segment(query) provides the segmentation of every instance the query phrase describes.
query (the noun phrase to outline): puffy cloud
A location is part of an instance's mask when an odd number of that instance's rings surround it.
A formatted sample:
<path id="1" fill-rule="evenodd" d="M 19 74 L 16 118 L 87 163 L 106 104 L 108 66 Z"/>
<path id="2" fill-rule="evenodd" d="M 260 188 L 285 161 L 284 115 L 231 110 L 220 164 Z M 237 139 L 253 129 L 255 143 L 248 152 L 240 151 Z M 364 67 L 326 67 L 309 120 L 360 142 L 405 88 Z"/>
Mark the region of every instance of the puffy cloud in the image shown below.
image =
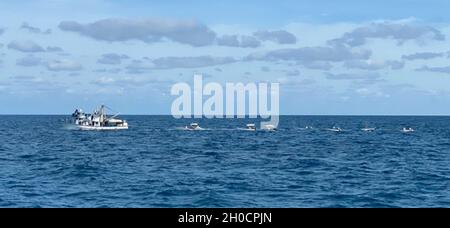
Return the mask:
<path id="1" fill-rule="evenodd" d="M 63 52 L 63 49 L 59 47 L 55 46 L 48 46 L 46 49 L 47 52 Z"/>
<path id="2" fill-rule="evenodd" d="M 381 77 L 378 73 L 360 74 L 345 73 L 341 74 L 325 73 L 327 79 L 332 80 L 366 80 L 370 79 L 371 80 L 378 79 Z"/>
<path id="3" fill-rule="evenodd" d="M 423 66 L 423 67 L 416 69 L 416 71 L 431 72 L 443 73 L 450 74 L 450 66 L 442 67 L 435 67 Z"/>
<path id="4" fill-rule="evenodd" d="M 131 87 L 136 87 L 145 86 L 151 84 L 158 84 L 162 86 L 166 87 L 168 83 L 172 83 L 171 81 L 167 81 L 148 78 L 126 77 L 117 78 L 107 77 L 101 77 L 91 82 L 93 83 L 102 86 L 110 86 Z"/>
<path id="5" fill-rule="evenodd" d="M 34 76 L 26 75 L 18 75 L 10 78 L 12 78 L 12 79 L 20 81 L 21 80 L 32 81 L 36 81 L 38 78 Z"/>
<path id="6" fill-rule="evenodd" d="M 28 31 L 32 33 L 43 34 L 51 34 L 51 29 L 48 29 L 44 31 L 39 28 L 35 27 L 32 26 L 27 23 L 23 23 L 21 27 L 20 28 Z"/>
<path id="7" fill-rule="evenodd" d="M 126 67 L 127 73 L 132 74 L 141 74 L 147 71 L 154 69 L 154 64 L 150 61 L 136 60 L 134 60 Z"/>
<path id="8" fill-rule="evenodd" d="M 250 36 L 242 36 L 241 40 L 241 44 L 240 46 L 244 48 L 256 48 L 260 46 L 261 44 L 261 42 L 254 37 Z"/>
<path id="9" fill-rule="evenodd" d="M 330 62 L 337 62 L 353 60 L 363 60 L 367 59 L 371 56 L 371 52 L 366 50 L 362 50 L 354 51 L 344 47 L 305 47 L 299 48 L 282 49 L 271 51 L 264 53 L 260 54 L 252 54 L 246 57 L 244 60 L 253 61 L 251 60 L 270 61 L 293 61 L 303 65 L 307 67 L 323 69 L 331 68 Z"/>
<path id="10" fill-rule="evenodd" d="M 167 21 L 150 19 L 146 20 L 109 19 L 102 20 L 87 24 L 83 24 L 73 21 L 64 21 L 59 24 L 59 28 L 64 31 L 70 31 L 99 40 L 108 41 L 116 41 L 139 40 L 149 43 L 161 41 L 163 39 L 168 39 L 172 41 L 190 45 L 193 46 L 204 46 L 212 44 L 216 38 L 216 34 L 206 26 L 194 21 Z"/>
<path id="11" fill-rule="evenodd" d="M 310 62 L 305 62 L 299 63 L 302 65 L 307 68 L 311 69 L 324 70 L 329 70 L 333 67 L 332 66 L 329 62 L 323 61 L 314 61 Z"/>
<path id="12" fill-rule="evenodd" d="M 128 59 L 130 58 L 126 55 L 122 54 L 123 55 L 113 53 L 109 53 L 107 54 L 103 54 L 101 58 L 99 59 L 98 59 L 97 63 L 104 64 L 115 65 L 119 65 L 121 64 L 123 59 Z"/>
<path id="13" fill-rule="evenodd" d="M 217 44 L 220 46 L 238 47 L 245 48 L 256 48 L 260 46 L 262 44 L 259 40 L 252 36 L 240 36 L 240 37 L 236 35 L 224 35 L 224 36 L 217 38 Z"/>
<path id="14" fill-rule="evenodd" d="M 395 70 L 404 68 L 404 62 L 392 60 L 388 61 L 376 61 L 368 60 L 364 61 L 360 60 L 351 60 L 353 61 L 349 61 L 345 62 L 344 66 L 348 68 L 356 69 L 369 70 L 378 70 L 386 68 L 390 68 Z"/>
<path id="15" fill-rule="evenodd" d="M 390 68 L 394 70 L 403 69 L 403 68 L 405 64 L 405 62 L 404 61 L 390 60 L 388 61 L 386 61 L 385 64 L 390 67 Z"/>
<path id="16" fill-rule="evenodd" d="M 369 25 L 362 27 L 357 28 L 350 32 L 346 33 L 340 38 L 329 41 L 330 44 L 341 45 L 343 44 L 351 46 L 357 46 L 364 45 L 369 38 L 392 39 L 397 41 L 401 44 L 406 41 L 413 40 L 421 40 L 425 39 L 438 40 L 440 41 L 445 40 L 445 35 L 438 30 L 430 26 L 415 25 L 396 23 L 386 22 L 381 23 L 373 23 Z"/>
<path id="17" fill-rule="evenodd" d="M 147 61 L 137 60 L 133 60 L 131 64 L 126 67 L 128 73 L 134 74 L 138 74 L 143 73 L 150 70 L 165 69 L 190 68 L 197 68 L 214 66 L 218 65 L 222 65 L 236 62 L 237 60 L 231 57 L 222 57 L 202 56 L 197 57 L 165 57 Z"/>
<path id="18" fill-rule="evenodd" d="M 16 60 L 16 65 L 28 67 L 40 65 L 42 63 L 42 59 L 37 57 L 35 57 L 31 55 Z"/>
<path id="19" fill-rule="evenodd" d="M 159 58 L 152 61 L 156 69 L 162 69 L 185 68 L 195 68 L 213 66 L 218 65 L 222 65 L 232 63 L 237 61 L 231 57 L 222 57 L 202 56 L 197 57 L 169 57 Z"/>
<path id="20" fill-rule="evenodd" d="M 44 52 L 45 50 L 40 46 L 32 41 L 28 41 L 13 41 L 12 42 L 8 44 L 8 48 L 11 49 L 23 52 Z"/>
<path id="21" fill-rule="evenodd" d="M 425 52 L 419 52 L 421 53 L 416 53 L 408 55 L 404 55 L 403 54 L 402 59 L 409 60 L 414 60 L 421 59 L 425 60 L 430 59 L 442 57 L 444 56 L 444 53 Z"/>
<path id="22" fill-rule="evenodd" d="M 283 30 L 271 31 L 264 30 L 262 31 L 258 31 L 254 33 L 254 36 L 263 41 L 270 41 L 275 42 L 279 44 L 295 44 L 297 41 L 297 39 L 293 34 Z"/>
<path id="23" fill-rule="evenodd" d="M 119 68 L 115 68 L 111 69 L 98 69 L 93 71 L 93 72 L 100 73 L 105 73 L 116 74 L 121 72 L 122 70 Z"/>
<path id="24" fill-rule="evenodd" d="M 66 59 L 60 59 L 62 60 L 57 60 L 51 61 L 47 63 L 47 69 L 51 71 L 78 71 L 82 70 L 82 65 L 79 63 L 72 60 Z"/>
<path id="25" fill-rule="evenodd" d="M 237 35 L 224 35 L 224 36 L 217 38 L 217 44 L 221 46 L 239 47 L 240 47 L 240 42 Z"/>
<path id="26" fill-rule="evenodd" d="M 355 90 L 356 94 L 360 95 L 364 97 L 370 96 L 371 97 L 381 97 L 388 98 L 391 96 L 380 90 L 371 88 L 359 88 Z"/>
<path id="27" fill-rule="evenodd" d="M 310 47 L 296 48 L 280 49 L 271 51 L 264 53 L 257 53 L 251 54 L 244 58 L 244 60 L 249 61 L 292 61 L 307 68 L 312 69 L 328 70 L 332 68 L 331 62 L 340 62 L 354 60 L 364 60 L 368 59 L 371 55 L 370 51 L 361 49 L 359 50 L 354 50 L 341 46 L 333 46 L 331 47 Z"/>

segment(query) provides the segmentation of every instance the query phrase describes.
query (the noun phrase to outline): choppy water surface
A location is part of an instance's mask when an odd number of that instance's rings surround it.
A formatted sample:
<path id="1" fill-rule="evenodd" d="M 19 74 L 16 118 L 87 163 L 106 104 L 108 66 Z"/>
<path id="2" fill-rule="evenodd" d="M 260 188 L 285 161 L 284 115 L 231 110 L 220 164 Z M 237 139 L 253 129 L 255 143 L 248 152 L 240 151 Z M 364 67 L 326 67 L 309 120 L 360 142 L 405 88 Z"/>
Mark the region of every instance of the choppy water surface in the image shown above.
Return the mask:
<path id="1" fill-rule="evenodd" d="M 278 132 L 253 132 L 238 130 L 251 120 L 207 119 L 197 120 L 206 131 L 187 131 L 180 129 L 191 122 L 187 120 L 176 120 L 169 116 L 124 116 L 130 124 L 130 130 L 111 132 L 95 132 L 70 130 L 63 125 L 64 116 L 1 116 L 0 127 L 0 207 L 7 207 L 450 207 L 450 117 L 382 117 L 282 116 Z M 324 130 L 336 125 L 345 131 L 338 133 Z M 373 132 L 364 132 L 359 129 L 367 125 L 378 129 Z M 401 133 L 402 127 L 412 127 L 417 130 L 412 133 Z M 309 124 L 313 129 L 304 129 Z"/>

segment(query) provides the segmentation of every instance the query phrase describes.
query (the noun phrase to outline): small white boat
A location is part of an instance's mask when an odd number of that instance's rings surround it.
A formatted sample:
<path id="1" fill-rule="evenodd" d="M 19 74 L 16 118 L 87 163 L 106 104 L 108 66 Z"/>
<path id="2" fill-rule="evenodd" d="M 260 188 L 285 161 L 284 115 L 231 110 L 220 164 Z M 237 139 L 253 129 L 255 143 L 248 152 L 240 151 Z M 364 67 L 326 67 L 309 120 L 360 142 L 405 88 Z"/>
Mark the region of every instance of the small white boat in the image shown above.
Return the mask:
<path id="1" fill-rule="evenodd" d="M 311 126 L 305 126 L 305 128 L 303 129 L 310 130 L 314 128 Z"/>
<path id="2" fill-rule="evenodd" d="M 116 118 L 119 114 L 116 114 L 110 117 L 107 116 L 106 111 L 106 106 L 102 105 L 99 109 L 95 110 L 93 114 L 88 114 L 84 113 L 81 109 L 76 109 L 72 116 L 74 119 L 74 124 L 77 129 L 84 130 L 123 130 L 128 129 L 128 123 L 124 120 Z"/>
<path id="3" fill-rule="evenodd" d="M 186 130 L 201 130 L 204 129 L 200 127 L 198 123 L 191 123 L 190 125 L 185 127 Z"/>
<path id="4" fill-rule="evenodd" d="M 273 125 L 269 124 L 268 125 L 264 125 L 263 130 L 272 131 L 276 131 L 277 129 L 277 127 Z"/>
<path id="5" fill-rule="evenodd" d="M 256 125 L 254 124 L 247 124 L 246 126 L 246 130 L 251 131 L 256 131 Z"/>
<path id="6" fill-rule="evenodd" d="M 404 127 L 401 131 L 405 133 L 414 132 L 415 130 L 414 129 L 409 127 L 410 128 L 406 128 Z"/>
<path id="7" fill-rule="evenodd" d="M 367 132 L 372 132 L 376 130 L 376 128 L 372 128 L 367 127 L 363 128 L 360 130 Z"/>
<path id="8" fill-rule="evenodd" d="M 343 130 L 341 128 L 333 126 L 335 127 L 328 129 L 326 130 L 330 131 L 337 132 L 342 132 Z"/>
<path id="9" fill-rule="evenodd" d="M 364 127 L 360 130 L 367 132 L 372 132 L 376 130 L 376 128 L 369 127 L 367 121 L 364 125 Z"/>

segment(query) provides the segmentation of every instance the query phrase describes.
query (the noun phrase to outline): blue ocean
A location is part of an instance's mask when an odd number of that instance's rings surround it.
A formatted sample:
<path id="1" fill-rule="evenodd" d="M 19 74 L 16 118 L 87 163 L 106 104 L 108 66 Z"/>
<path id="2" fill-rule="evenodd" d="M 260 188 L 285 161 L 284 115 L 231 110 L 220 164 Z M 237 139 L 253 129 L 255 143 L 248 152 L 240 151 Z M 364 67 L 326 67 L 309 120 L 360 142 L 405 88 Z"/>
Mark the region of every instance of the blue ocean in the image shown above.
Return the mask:
<path id="1" fill-rule="evenodd" d="M 130 130 L 109 132 L 71 130 L 65 126 L 66 116 L 1 116 L 0 127 L 0 207 L 284 207 L 450 207 L 450 117 L 374 116 L 281 116 L 279 130 L 274 132 L 238 130 L 246 124 L 256 121 L 247 119 L 175 119 L 170 116 L 123 116 L 130 124 Z M 206 130 L 200 131 L 188 131 L 181 129 L 195 120 Z M 402 127 L 413 127 L 416 131 L 408 133 L 401 132 Z M 334 126 L 342 128 L 343 132 L 334 132 L 325 130 Z M 360 131 L 364 126 L 377 127 L 373 132 Z"/>

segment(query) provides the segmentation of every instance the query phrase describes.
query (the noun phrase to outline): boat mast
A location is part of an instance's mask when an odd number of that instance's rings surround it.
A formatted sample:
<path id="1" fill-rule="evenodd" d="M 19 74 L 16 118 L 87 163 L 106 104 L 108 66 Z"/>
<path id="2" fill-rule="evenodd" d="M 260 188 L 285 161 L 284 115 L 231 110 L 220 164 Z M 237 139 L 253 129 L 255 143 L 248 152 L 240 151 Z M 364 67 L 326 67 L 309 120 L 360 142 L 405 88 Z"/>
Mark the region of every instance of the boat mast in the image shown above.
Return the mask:
<path id="1" fill-rule="evenodd" d="M 105 119 L 106 121 L 105 114 L 105 110 L 104 112 L 105 106 L 103 105 L 101 105 L 100 110 L 100 120 L 101 126 L 104 126 L 105 124 Z"/>

